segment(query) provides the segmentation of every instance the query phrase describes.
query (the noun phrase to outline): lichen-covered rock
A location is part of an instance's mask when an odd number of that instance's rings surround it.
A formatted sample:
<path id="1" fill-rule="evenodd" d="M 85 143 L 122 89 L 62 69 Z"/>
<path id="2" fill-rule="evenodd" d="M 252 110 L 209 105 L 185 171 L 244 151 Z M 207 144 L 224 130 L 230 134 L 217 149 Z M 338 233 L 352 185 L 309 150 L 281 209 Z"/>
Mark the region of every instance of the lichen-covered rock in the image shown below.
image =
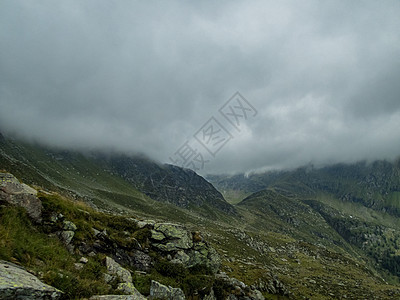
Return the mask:
<path id="1" fill-rule="evenodd" d="M 0 199 L 14 205 L 22 207 L 26 210 L 28 214 L 34 221 L 39 222 L 41 221 L 42 203 L 37 197 L 37 191 L 25 184 L 19 182 L 12 174 L 6 173 L 0 173 Z"/>
<path id="2" fill-rule="evenodd" d="M 65 220 L 63 222 L 63 230 L 68 231 L 76 231 L 77 229 L 77 227 L 73 222 Z"/>
<path id="3" fill-rule="evenodd" d="M 160 241 L 164 240 L 166 238 L 164 234 L 161 232 L 153 230 L 151 230 L 151 237 L 153 240 Z"/>
<path id="4" fill-rule="evenodd" d="M 176 263 L 185 265 L 185 266 L 189 264 L 190 258 L 189 254 L 188 256 L 184 251 L 178 251 L 175 255 L 173 260 L 171 260 L 171 263 Z"/>
<path id="5" fill-rule="evenodd" d="M 261 292 L 253 287 L 252 286 L 248 286 L 235 278 L 231 278 L 224 273 L 220 273 L 216 275 L 216 281 L 223 282 L 223 285 L 229 290 L 235 292 L 228 295 L 227 299 L 238 300 L 263 300 L 265 299 Z"/>
<path id="6" fill-rule="evenodd" d="M 142 295 L 140 293 L 130 281 L 130 283 L 126 282 L 125 282 L 118 284 L 117 289 L 117 290 L 127 295 L 131 295 L 137 297 L 134 299 L 144 299 L 146 298 Z"/>
<path id="7" fill-rule="evenodd" d="M 180 288 L 173 288 L 169 286 L 168 287 L 153 280 L 152 279 L 150 290 L 150 299 L 165 300 L 186 300 L 185 296 L 183 292 Z"/>
<path id="8" fill-rule="evenodd" d="M 130 272 L 121 266 L 111 258 L 110 257 L 106 257 L 105 262 L 108 274 L 117 278 L 118 278 L 120 282 L 127 283 L 132 283 L 132 277 Z"/>
<path id="9" fill-rule="evenodd" d="M 141 230 L 141 228 L 150 227 L 152 228 L 156 222 L 153 220 L 146 220 L 142 221 L 136 220 L 136 224 Z"/>
<path id="10" fill-rule="evenodd" d="M 60 238 L 64 243 L 65 245 L 69 245 L 71 242 L 75 234 L 75 232 L 73 231 L 62 231 L 58 234 Z"/>
<path id="11" fill-rule="evenodd" d="M 193 246 L 192 235 L 182 226 L 176 224 L 166 223 L 156 223 L 152 232 L 152 239 L 157 240 L 155 241 L 160 241 L 160 237 L 165 236 L 164 242 L 160 243 L 155 243 L 154 246 L 160 250 L 167 252 L 176 251 L 183 249 L 189 249 Z M 162 235 L 158 234 L 161 233 Z"/>
<path id="12" fill-rule="evenodd" d="M 189 262 L 188 260 L 187 266 L 190 267 L 197 265 L 203 265 L 209 267 L 214 273 L 217 272 L 220 266 L 221 262 L 220 258 L 216 250 L 205 243 L 201 242 L 202 243 L 195 244 L 195 245 L 192 250 L 188 252 L 189 258 Z"/>
<path id="13" fill-rule="evenodd" d="M 279 280 L 276 276 L 272 276 L 274 277 L 267 280 L 265 279 L 259 279 L 253 286 L 259 290 L 262 291 L 267 292 L 271 294 L 276 294 L 286 296 L 288 296 L 290 293 L 288 289 L 284 284 L 284 283 Z"/>
<path id="14" fill-rule="evenodd" d="M 4 261 L 0 261 L 0 299 L 21 299 L 25 300 L 42 299 L 60 299 L 62 292 L 53 287 L 50 286 L 43 283 L 36 277 L 17 265 Z"/>

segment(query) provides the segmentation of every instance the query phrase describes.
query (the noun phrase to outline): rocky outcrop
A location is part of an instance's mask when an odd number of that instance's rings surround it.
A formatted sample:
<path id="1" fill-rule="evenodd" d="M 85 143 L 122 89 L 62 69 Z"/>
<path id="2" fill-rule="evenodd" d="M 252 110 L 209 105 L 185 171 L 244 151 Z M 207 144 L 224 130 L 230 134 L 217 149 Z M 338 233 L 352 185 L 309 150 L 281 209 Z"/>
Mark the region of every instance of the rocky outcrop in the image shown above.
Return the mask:
<path id="1" fill-rule="evenodd" d="M 124 294 L 129 295 L 136 297 L 132 299 L 146 299 L 139 292 L 135 287 L 132 282 L 132 277 L 131 273 L 116 262 L 110 257 L 106 257 L 105 264 L 107 269 L 107 273 L 104 278 L 105 278 L 106 282 L 117 281 L 118 283 L 117 290 Z"/>
<path id="2" fill-rule="evenodd" d="M 156 223 L 151 226 L 151 238 L 153 247 L 157 248 L 157 249 L 169 254 L 172 258 L 171 262 L 182 264 L 186 267 L 192 267 L 198 265 L 209 267 L 214 272 L 218 271 L 220 264 L 220 258 L 216 251 L 205 241 L 204 241 L 199 232 L 190 233 L 185 227 L 175 224 L 167 223 Z"/>
<path id="3" fill-rule="evenodd" d="M 252 286 L 248 286 L 242 282 L 234 278 L 231 278 L 224 273 L 220 273 L 216 275 L 216 280 L 220 286 L 224 286 L 224 292 L 229 294 L 225 295 L 225 299 L 236 300 L 263 300 L 265 299 L 261 292 L 253 287 Z"/>
<path id="4" fill-rule="evenodd" d="M 264 292 L 268 292 L 270 294 L 280 295 L 285 296 L 289 296 L 290 293 L 288 289 L 284 284 L 284 283 L 279 280 L 276 276 L 272 276 L 274 277 L 267 280 L 265 280 L 259 279 L 252 287 Z"/>
<path id="5" fill-rule="evenodd" d="M 36 277 L 17 265 L 4 261 L 0 261 L 0 298 L 5 300 L 10 299 L 32 300 L 37 299 L 58 299 L 62 296 L 62 292 L 50 286 L 43 283 Z"/>
<path id="6" fill-rule="evenodd" d="M 166 286 L 157 282 L 153 280 L 151 283 L 150 292 L 150 299 L 159 300 L 186 300 L 185 296 L 183 292 L 180 288 L 173 288 L 169 286 Z"/>
<path id="7" fill-rule="evenodd" d="M 4 201 L 10 204 L 22 207 L 26 210 L 28 214 L 34 221 L 39 222 L 41 221 L 42 206 L 41 202 L 36 196 L 38 192 L 34 189 L 23 183 L 20 183 L 18 179 L 11 174 L 7 173 L 0 173 L 0 201 Z"/>
<path id="8" fill-rule="evenodd" d="M 105 230 L 101 231 L 94 229 L 93 231 L 95 239 L 93 243 L 82 242 L 76 246 L 81 255 L 88 255 L 91 253 L 103 253 L 113 258 L 117 262 L 131 267 L 139 271 L 148 272 L 154 267 L 155 261 L 148 253 L 153 250 L 173 263 L 181 264 L 187 268 L 200 265 L 210 268 L 214 273 L 218 271 L 221 262 L 218 254 L 201 236 L 199 232 L 190 233 L 183 225 L 168 223 L 159 223 L 152 221 L 143 221 L 135 220 L 131 219 L 146 237 L 140 243 L 128 231 L 123 238 L 117 241 L 110 237 Z"/>
<path id="9" fill-rule="evenodd" d="M 163 251 L 167 252 L 176 251 L 184 249 L 186 250 L 192 248 L 193 244 L 192 237 L 190 233 L 182 226 L 174 224 L 168 223 L 156 223 L 152 232 L 152 239 L 159 242 L 153 243 L 153 246 Z"/>
<path id="10" fill-rule="evenodd" d="M 113 278 L 117 279 L 121 282 L 130 283 L 132 283 L 132 277 L 130 272 L 121 266 L 111 258 L 106 256 L 105 263 L 107 269 L 107 273 L 113 277 Z"/>
<path id="11" fill-rule="evenodd" d="M 67 220 L 63 220 L 65 218 L 62 214 L 58 214 L 58 219 L 63 221 L 61 226 L 61 230 L 55 233 L 64 244 L 68 250 L 72 253 L 74 249 L 74 246 L 72 242 L 73 238 L 75 235 L 75 231 L 77 230 L 77 226 L 72 222 Z"/>

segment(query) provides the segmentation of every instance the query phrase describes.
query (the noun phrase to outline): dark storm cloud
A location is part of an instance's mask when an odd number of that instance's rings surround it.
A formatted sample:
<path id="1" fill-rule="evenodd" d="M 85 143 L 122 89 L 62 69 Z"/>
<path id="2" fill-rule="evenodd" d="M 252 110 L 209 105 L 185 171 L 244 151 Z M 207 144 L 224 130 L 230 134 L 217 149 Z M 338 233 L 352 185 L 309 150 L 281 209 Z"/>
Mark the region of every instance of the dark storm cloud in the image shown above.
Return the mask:
<path id="1" fill-rule="evenodd" d="M 0 130 L 54 145 L 78 148 L 106 148 L 132 152 L 143 152 L 160 161 L 165 161 L 213 115 L 234 92 L 239 91 L 259 110 L 256 118 L 247 120 L 241 133 L 233 132 L 234 137 L 208 165 L 204 172 L 228 172 L 270 168 L 294 167 L 312 162 L 318 164 L 365 159 L 394 158 L 400 154 L 400 20 L 400 2 L 396 1 L 225 1 L 217 2 L 149 1 L 1 1 L 0 6 Z"/>

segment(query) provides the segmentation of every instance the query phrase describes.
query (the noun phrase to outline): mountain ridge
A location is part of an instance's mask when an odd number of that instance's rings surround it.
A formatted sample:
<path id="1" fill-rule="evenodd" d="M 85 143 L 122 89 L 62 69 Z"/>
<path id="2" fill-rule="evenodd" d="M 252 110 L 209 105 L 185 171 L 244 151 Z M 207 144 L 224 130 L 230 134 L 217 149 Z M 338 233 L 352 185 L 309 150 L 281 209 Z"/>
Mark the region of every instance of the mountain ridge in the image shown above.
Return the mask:
<path id="1" fill-rule="evenodd" d="M 339 197 L 349 186 L 353 188 L 354 174 L 364 174 L 362 178 L 368 178 L 361 164 L 358 171 L 341 167 L 328 169 L 322 172 L 308 167 L 292 171 L 283 171 L 246 178 L 238 176 L 224 177 L 214 176 L 226 186 L 213 182 L 220 192 L 209 182 L 198 176 L 192 171 L 169 165 L 162 165 L 139 158 L 118 154 L 81 153 L 45 147 L 7 139 L 0 141 L 0 169 L 11 173 L 43 193 L 44 200 L 54 193 L 59 194 L 71 201 L 82 201 L 102 212 L 120 216 L 133 215 L 147 224 L 177 222 L 185 225 L 197 239 L 196 231 L 202 232 L 221 258 L 221 271 L 260 291 L 265 299 L 288 298 L 315 298 L 328 299 L 345 297 L 391 299 L 400 292 L 398 259 L 400 246 L 400 221 L 395 212 L 384 211 L 376 204 L 397 204 L 391 193 L 385 195 L 385 191 L 397 192 L 397 180 L 385 185 L 376 177 L 372 190 L 382 192 L 382 200 L 369 206 L 362 202 Z M 378 165 L 376 174 L 384 173 L 387 178 L 397 179 L 397 166 L 392 168 L 386 164 Z M 238 187 L 235 204 L 229 204 L 223 201 L 225 193 L 221 186 L 225 188 Z M 359 196 L 368 195 L 363 184 L 347 191 Z M 97 224 L 97 230 L 101 232 L 105 225 Z M 164 239 L 162 235 L 155 233 L 154 239 Z M 261 188 L 258 192 L 250 193 L 251 189 Z M 118 232 L 115 237 L 119 239 L 123 232 Z M 235 211 L 223 210 L 225 206 Z"/>
<path id="2" fill-rule="evenodd" d="M 104 154 L 99 152 L 85 153 L 35 146 L 15 140 L 3 139 L 0 143 L 0 164 L 12 170 L 25 181 L 31 184 L 42 185 L 50 188 L 67 191 L 72 190 L 86 198 L 93 198 L 98 202 L 99 198 L 106 197 L 108 202 L 110 197 L 104 196 L 110 191 L 126 190 L 132 196 L 142 201 L 149 198 L 159 202 L 167 203 L 184 208 L 197 207 L 202 208 L 205 214 L 209 211 L 214 209 L 227 214 L 235 214 L 235 210 L 211 184 L 193 171 L 170 165 L 162 165 L 152 161 L 147 158 L 138 156 L 134 157 L 121 154 Z M 117 180 L 116 175 L 122 180 Z M 125 187 L 130 184 L 130 189 Z"/>

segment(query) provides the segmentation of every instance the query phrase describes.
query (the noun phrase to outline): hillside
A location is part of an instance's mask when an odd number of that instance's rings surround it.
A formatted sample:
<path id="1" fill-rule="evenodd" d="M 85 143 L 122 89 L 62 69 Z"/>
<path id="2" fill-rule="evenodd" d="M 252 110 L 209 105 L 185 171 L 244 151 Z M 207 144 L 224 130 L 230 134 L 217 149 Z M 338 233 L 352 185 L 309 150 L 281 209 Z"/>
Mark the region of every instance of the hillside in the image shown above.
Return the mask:
<path id="1" fill-rule="evenodd" d="M 376 161 L 370 164 L 363 162 L 355 164 L 340 164 L 317 169 L 306 167 L 290 171 L 254 174 L 247 177 L 240 175 L 227 177 L 219 176 L 210 177 L 217 188 L 232 193 L 243 192 L 251 195 L 238 204 L 239 207 L 244 207 L 256 214 L 264 213 L 263 217 L 269 219 L 278 217 L 284 224 L 290 224 L 290 230 L 281 225 L 275 226 L 277 231 L 300 230 L 303 238 L 314 240 L 323 239 L 322 243 L 332 243 L 345 249 L 349 252 L 353 251 L 362 256 L 387 279 L 398 282 L 400 274 L 400 251 L 399 211 L 400 205 L 400 171 L 399 162 Z M 252 194 L 255 189 L 262 190 Z"/>
<path id="2" fill-rule="evenodd" d="M 229 188 L 235 187 L 236 182 L 241 181 L 236 196 L 244 196 L 238 204 L 230 205 L 210 183 L 191 171 L 168 165 L 160 165 L 143 158 L 112 154 L 86 153 L 60 149 L 56 150 L 41 146 L 3 138 L 0 142 L 0 169 L 9 172 L 38 191 L 38 197 L 43 206 L 41 223 L 37 223 L 12 203 L 2 201 L 1 211 L 0 238 L 3 246 L 0 259 L 13 262 L 32 270 L 46 283 L 63 291 L 66 299 L 77 298 L 102 293 L 122 293 L 117 287 L 117 283 L 105 283 L 91 272 L 105 272 L 104 255 L 114 259 L 132 275 L 132 284 L 146 297 L 151 296 L 152 280 L 181 289 L 187 299 L 206 299 L 213 291 L 215 299 L 225 299 L 236 290 L 235 299 L 308 299 L 350 298 L 355 299 L 392 299 L 399 295 L 397 267 L 393 268 L 398 253 L 392 251 L 398 245 L 397 220 L 394 212 L 384 212 L 376 206 L 367 207 L 362 203 L 340 199 L 334 194 L 318 188 L 333 178 L 333 174 L 315 181 L 320 175 L 302 169 L 292 172 L 277 172 L 266 175 L 258 175 L 256 184 L 251 183 L 252 177 L 234 176 L 235 180 L 221 176 L 217 178 Z M 206 268 L 191 269 L 191 265 L 185 265 L 187 257 L 172 247 L 171 241 L 179 242 L 187 233 L 180 233 L 168 240 L 170 230 L 159 232 L 165 223 L 172 223 L 190 233 L 193 241 L 203 241 L 214 250 L 194 249 L 185 237 L 183 244 L 191 261 L 197 257 L 195 253 L 215 253 L 215 257 L 206 255 L 211 260 L 218 256 L 218 266 L 212 263 Z M 89 267 L 72 276 L 76 264 L 93 252 L 97 255 L 89 259 Z M 67 246 L 63 242 L 70 235 L 56 233 L 65 230 L 64 225 L 75 230 Z M 64 282 L 53 271 L 55 267 L 71 278 L 71 282 Z M 64 265 L 53 256 L 61 252 L 64 260 L 69 262 Z M 50 249 L 40 247 L 39 243 L 53 245 Z M 144 234 L 141 225 L 152 232 Z M 76 226 L 65 225 L 64 221 L 72 222 Z M 59 221 L 54 219 L 54 215 L 61 215 Z M 43 265 L 48 260 L 53 263 Z"/>
<path id="3" fill-rule="evenodd" d="M 214 214 L 234 214 L 235 210 L 211 184 L 190 170 L 168 165 L 161 165 L 144 157 L 115 154 L 105 154 L 97 152 L 83 153 L 45 147 L 3 138 L 0 142 L 0 165 L 2 169 L 10 170 L 17 176 L 29 184 L 40 186 L 86 200 L 101 208 L 109 208 L 128 207 L 141 213 L 154 213 L 153 206 L 159 207 L 167 210 L 174 210 L 178 208 L 195 209 L 197 213 L 205 215 Z"/>

